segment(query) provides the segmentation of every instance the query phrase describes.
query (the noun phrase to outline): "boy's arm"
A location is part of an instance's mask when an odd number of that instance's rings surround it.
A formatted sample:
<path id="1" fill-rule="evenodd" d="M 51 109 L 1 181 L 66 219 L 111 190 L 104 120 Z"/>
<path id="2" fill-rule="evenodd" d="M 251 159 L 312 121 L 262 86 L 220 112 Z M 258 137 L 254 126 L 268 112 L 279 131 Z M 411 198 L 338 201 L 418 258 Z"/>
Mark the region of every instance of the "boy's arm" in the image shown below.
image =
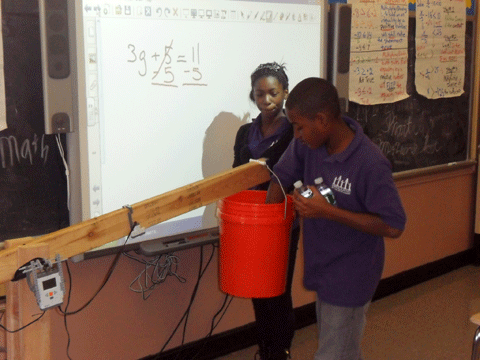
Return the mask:
<path id="1" fill-rule="evenodd" d="M 281 185 L 279 185 L 276 181 L 272 180 L 271 179 L 267 192 L 266 203 L 279 203 L 284 201 L 284 193 L 283 193 Z"/>
<path id="2" fill-rule="evenodd" d="M 403 233 L 403 229 L 398 229 L 391 226 L 386 223 L 377 215 L 368 213 L 359 213 L 339 208 L 330 204 L 318 191 L 314 186 L 308 186 L 314 193 L 314 197 L 306 199 L 294 191 L 294 200 L 296 211 L 303 217 L 315 218 L 316 217 L 323 218 L 343 224 L 366 233 L 378 236 L 393 238 L 397 238 Z"/>

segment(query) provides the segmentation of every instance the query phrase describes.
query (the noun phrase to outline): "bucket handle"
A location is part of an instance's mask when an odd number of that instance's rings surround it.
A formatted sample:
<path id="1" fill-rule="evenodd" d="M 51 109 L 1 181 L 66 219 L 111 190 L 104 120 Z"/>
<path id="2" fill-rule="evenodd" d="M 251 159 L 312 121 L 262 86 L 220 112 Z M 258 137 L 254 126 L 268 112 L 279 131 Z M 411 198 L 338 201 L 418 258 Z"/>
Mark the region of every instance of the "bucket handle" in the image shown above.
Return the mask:
<path id="1" fill-rule="evenodd" d="M 273 171 L 267 164 L 265 160 L 255 159 L 249 159 L 249 162 L 255 162 L 265 166 L 276 179 L 280 185 L 280 187 L 284 196 L 285 202 L 284 217 L 284 221 L 287 217 L 287 205 L 288 201 L 287 196 L 282 185 L 280 180 L 276 174 Z"/>

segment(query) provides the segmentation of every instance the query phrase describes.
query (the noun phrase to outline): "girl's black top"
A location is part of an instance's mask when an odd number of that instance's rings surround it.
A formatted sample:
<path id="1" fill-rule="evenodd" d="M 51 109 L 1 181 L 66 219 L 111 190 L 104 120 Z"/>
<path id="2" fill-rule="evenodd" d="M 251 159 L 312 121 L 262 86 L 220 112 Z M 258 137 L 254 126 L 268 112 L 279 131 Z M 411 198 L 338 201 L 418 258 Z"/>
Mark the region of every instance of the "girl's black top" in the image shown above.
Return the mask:
<path id="1" fill-rule="evenodd" d="M 248 145 L 249 131 L 254 122 L 250 122 L 241 126 L 237 132 L 234 148 L 234 157 L 233 168 L 249 162 L 249 160 L 253 157 Z M 277 142 L 276 142 L 265 151 L 263 153 L 260 157 L 267 159 L 267 164 L 271 170 L 286 149 L 293 138 L 293 128 L 290 124 L 287 131 L 281 135 Z M 258 190 L 267 190 L 269 182 L 267 182 L 254 187 Z"/>

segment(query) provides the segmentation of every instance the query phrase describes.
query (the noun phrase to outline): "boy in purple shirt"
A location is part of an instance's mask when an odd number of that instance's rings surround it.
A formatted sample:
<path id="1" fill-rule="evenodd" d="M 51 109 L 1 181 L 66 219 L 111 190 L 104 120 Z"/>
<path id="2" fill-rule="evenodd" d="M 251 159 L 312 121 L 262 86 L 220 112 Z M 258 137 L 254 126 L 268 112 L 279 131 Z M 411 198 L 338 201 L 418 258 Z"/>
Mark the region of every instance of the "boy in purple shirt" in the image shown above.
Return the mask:
<path id="1" fill-rule="evenodd" d="M 391 165 L 378 148 L 364 133 L 360 125 L 352 119 L 341 116 L 337 91 L 333 85 L 320 78 L 308 78 L 299 83 L 290 93 L 285 105 L 287 116 L 294 128 L 295 138 L 273 169 L 281 184 L 271 179 L 266 202 L 280 202 L 284 198 L 280 186 L 287 187 L 301 179 L 314 193 L 313 197 L 305 198 L 295 191 L 294 199 L 297 212 L 303 219 L 303 233 L 305 266 L 304 285 L 317 293 L 317 321 L 319 328 L 319 346 L 314 360 L 357 360 L 361 358 L 360 344 L 365 322 L 365 314 L 381 277 L 384 264 L 384 237 L 397 238 L 402 234 L 406 221 L 405 213 L 392 177 Z M 317 177 L 322 177 L 327 186 L 331 187 L 337 202 L 335 206 L 330 204 L 313 185 Z"/>

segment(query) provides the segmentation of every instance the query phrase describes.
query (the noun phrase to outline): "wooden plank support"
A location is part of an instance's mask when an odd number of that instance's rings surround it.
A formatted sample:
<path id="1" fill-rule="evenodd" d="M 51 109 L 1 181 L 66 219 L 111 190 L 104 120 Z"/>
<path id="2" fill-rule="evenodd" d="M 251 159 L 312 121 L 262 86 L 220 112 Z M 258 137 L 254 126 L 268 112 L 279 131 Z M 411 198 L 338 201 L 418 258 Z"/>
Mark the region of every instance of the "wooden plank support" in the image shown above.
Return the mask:
<path id="1" fill-rule="evenodd" d="M 41 319 L 21 331 L 14 333 L 7 333 L 7 353 L 8 359 L 16 360 L 31 359 L 50 359 L 50 350 L 51 346 L 50 341 L 50 324 L 51 313 L 47 311 Z M 40 316 L 42 312 L 36 301 L 35 296 L 28 286 L 26 279 L 23 279 L 16 282 L 11 282 L 7 283 L 6 322 L 8 330 L 16 330 L 28 324 Z M 39 243 L 16 247 L 13 249 L 17 254 L 17 268 L 36 257 L 47 257 L 49 253 L 47 244 Z"/>
<path id="2" fill-rule="evenodd" d="M 132 217 L 135 222 L 146 228 L 221 199 L 269 180 L 271 175 L 266 167 L 254 162 L 252 162 L 217 174 L 146 200 L 130 205 L 133 212 Z M 34 239 L 25 238 L 19 239 L 19 244 L 31 244 L 44 243 L 49 245 L 49 259 L 53 259 L 59 253 L 62 259 L 77 255 L 128 235 L 131 231 L 127 208 L 123 208 Z M 0 283 L 4 283 L 12 279 L 18 266 L 16 247 L 0 251 Z"/>

